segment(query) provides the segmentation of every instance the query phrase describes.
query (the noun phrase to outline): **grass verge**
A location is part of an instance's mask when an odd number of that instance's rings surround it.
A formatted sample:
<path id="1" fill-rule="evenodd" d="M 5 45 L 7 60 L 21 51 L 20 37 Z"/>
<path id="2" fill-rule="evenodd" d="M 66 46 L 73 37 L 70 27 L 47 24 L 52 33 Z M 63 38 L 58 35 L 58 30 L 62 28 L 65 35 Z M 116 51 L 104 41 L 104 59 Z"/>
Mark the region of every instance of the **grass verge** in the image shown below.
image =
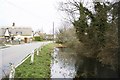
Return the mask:
<path id="1" fill-rule="evenodd" d="M 52 44 L 54 43 L 46 45 L 41 49 L 41 50 L 38 56 L 35 54 L 34 57 L 34 63 L 32 64 L 30 64 L 30 58 L 29 58 L 23 63 L 18 67 L 16 69 L 15 78 L 50 78 L 50 73 L 51 69 L 50 71 L 51 57 L 51 53 L 53 52 L 53 48 L 58 44 Z"/>

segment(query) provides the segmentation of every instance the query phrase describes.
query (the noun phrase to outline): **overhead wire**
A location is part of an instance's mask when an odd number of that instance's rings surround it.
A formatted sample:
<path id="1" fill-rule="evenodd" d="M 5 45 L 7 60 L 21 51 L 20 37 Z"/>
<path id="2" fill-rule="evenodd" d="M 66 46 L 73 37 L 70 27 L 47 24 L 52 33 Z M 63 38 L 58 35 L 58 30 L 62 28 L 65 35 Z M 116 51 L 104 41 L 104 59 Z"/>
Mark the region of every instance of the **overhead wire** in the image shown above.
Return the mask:
<path id="1" fill-rule="evenodd" d="M 24 8 L 17 5 L 12 2 L 7 0 L 2 0 L 8 3 L 10 5 L 11 5 L 16 8 L 22 11 L 23 12 L 24 12 L 32 16 L 33 17 L 38 18 L 36 19 L 41 19 L 39 18 L 41 17 L 36 14 Z"/>

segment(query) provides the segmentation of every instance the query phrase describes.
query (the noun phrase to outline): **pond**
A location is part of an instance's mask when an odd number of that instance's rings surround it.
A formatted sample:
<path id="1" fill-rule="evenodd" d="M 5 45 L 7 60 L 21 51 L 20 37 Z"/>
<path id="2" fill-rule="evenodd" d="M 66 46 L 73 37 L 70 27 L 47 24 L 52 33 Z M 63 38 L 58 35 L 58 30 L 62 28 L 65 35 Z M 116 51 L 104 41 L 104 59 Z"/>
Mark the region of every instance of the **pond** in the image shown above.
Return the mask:
<path id="1" fill-rule="evenodd" d="M 54 53 L 52 54 L 51 69 L 51 78 L 71 78 L 71 79 L 75 77 L 76 72 L 75 63 L 76 63 L 75 54 L 71 49 L 65 48 L 54 48 Z"/>

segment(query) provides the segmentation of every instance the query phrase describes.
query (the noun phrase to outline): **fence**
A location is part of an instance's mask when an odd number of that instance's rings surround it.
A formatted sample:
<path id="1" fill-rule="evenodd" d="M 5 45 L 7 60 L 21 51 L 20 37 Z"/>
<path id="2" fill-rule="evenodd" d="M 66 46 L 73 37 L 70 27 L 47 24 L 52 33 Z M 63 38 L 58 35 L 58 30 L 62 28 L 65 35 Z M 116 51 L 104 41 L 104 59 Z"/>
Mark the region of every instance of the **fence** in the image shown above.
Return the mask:
<path id="1" fill-rule="evenodd" d="M 15 75 L 15 68 L 16 68 L 26 61 L 29 57 L 31 57 L 30 64 L 33 64 L 34 62 L 34 56 L 36 51 L 36 55 L 40 55 L 39 54 L 44 45 L 43 43 L 43 46 L 40 47 L 35 49 L 36 50 L 32 50 L 32 52 L 24 59 L 17 65 L 15 67 L 13 63 L 10 63 L 11 71 L 10 69 L 9 80 L 13 80 Z"/>

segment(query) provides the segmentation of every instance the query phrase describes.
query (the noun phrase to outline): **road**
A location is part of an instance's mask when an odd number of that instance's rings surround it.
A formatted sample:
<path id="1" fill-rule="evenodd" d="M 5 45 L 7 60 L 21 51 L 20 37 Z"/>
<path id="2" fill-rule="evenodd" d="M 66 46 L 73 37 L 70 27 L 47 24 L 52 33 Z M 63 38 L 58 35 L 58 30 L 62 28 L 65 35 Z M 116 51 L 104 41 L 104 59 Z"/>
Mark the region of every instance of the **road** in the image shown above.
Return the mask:
<path id="1" fill-rule="evenodd" d="M 0 63 L 0 80 L 3 75 L 4 77 L 6 73 L 7 75 L 10 69 L 10 67 L 9 63 L 12 63 L 16 66 L 18 64 L 28 55 L 35 49 L 41 47 L 41 46 L 46 44 L 51 43 L 50 41 L 48 42 L 36 42 L 25 44 L 15 45 L 8 48 L 0 49 L 0 60 L 1 58 Z"/>

